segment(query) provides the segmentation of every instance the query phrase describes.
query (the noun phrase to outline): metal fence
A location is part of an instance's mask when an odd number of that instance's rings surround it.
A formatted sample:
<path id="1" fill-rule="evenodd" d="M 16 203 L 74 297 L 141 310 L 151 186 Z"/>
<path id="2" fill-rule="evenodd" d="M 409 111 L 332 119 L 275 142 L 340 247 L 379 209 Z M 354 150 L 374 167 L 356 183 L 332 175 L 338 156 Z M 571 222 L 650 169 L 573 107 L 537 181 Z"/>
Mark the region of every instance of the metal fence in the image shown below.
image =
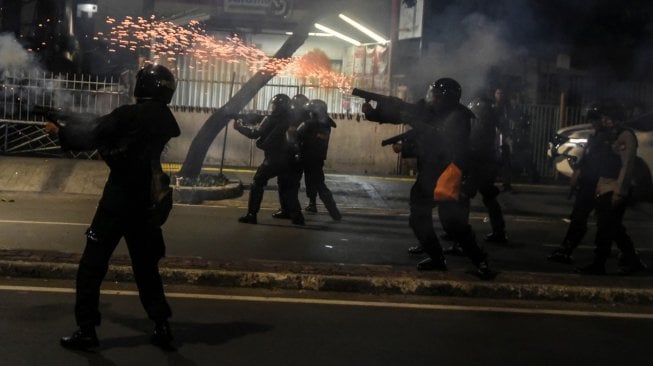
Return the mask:
<path id="1" fill-rule="evenodd" d="M 107 113 L 116 107 L 131 101 L 131 84 L 117 80 L 38 73 L 26 74 L 5 74 L 1 75 L 3 83 L 0 92 L 0 149 L 3 154 L 20 154 L 61 155 L 57 141 L 42 132 L 43 117 L 33 114 L 31 108 L 37 104 L 62 108 L 69 111 L 99 114 Z M 203 112 L 216 110 L 226 103 L 232 94 L 236 92 L 251 75 L 239 65 L 205 66 L 191 67 L 184 65 L 178 79 L 178 87 L 171 105 L 174 109 Z M 321 99 L 327 102 L 330 112 L 340 117 L 359 118 L 358 112 L 364 100 L 343 93 L 335 88 L 325 88 L 304 83 L 292 77 L 277 76 L 261 89 L 244 109 L 248 111 L 263 111 L 274 94 L 283 93 L 293 96 L 298 93 L 304 94 L 310 99 Z M 528 134 L 530 141 L 530 160 L 541 177 L 554 177 L 555 173 L 547 157 L 546 152 L 549 139 L 561 125 L 559 105 L 525 105 L 520 108 L 530 119 Z M 568 108 L 566 112 L 566 124 L 570 125 L 582 122 L 579 108 Z M 96 156 L 95 152 L 71 155 L 82 158 L 92 158 Z"/>
<path id="2" fill-rule="evenodd" d="M 0 90 L 0 151 L 5 154 L 26 155 L 34 154 L 45 155 L 62 155 L 56 140 L 43 132 L 44 119 L 42 115 L 34 113 L 34 106 L 38 105 L 56 108 L 77 113 L 88 113 L 99 115 L 106 113 L 129 100 L 129 86 L 110 79 L 103 79 L 83 76 L 54 74 L 42 72 L 25 73 L 4 71 L 0 76 L 2 83 Z M 96 156 L 96 152 L 85 152 L 81 153 L 69 153 L 72 157 L 92 158 Z"/>
<path id="3" fill-rule="evenodd" d="M 530 154 L 530 160 L 535 167 L 540 177 L 548 178 L 552 178 L 556 176 L 554 168 L 547 155 L 548 144 L 551 138 L 561 126 L 560 107 L 555 105 L 526 105 L 521 107 L 521 111 L 530 123 L 528 130 L 528 137 L 530 141 L 531 151 L 514 151 L 514 154 Z M 585 122 L 581 117 L 581 109 L 568 107 L 565 114 L 566 118 L 565 125 L 573 125 Z M 522 174 L 527 175 L 526 167 L 520 167 L 524 170 Z"/>

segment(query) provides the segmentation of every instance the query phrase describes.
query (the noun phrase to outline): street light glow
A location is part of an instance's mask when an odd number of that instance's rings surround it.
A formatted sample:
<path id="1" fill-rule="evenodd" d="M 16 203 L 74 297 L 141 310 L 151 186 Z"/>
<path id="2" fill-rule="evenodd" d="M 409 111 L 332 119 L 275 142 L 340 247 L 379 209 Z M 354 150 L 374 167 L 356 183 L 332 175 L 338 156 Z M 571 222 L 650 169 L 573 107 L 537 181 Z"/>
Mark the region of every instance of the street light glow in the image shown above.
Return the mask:
<path id="1" fill-rule="evenodd" d="M 341 39 L 354 45 L 358 46 L 362 45 L 360 44 L 362 43 L 350 37 L 344 35 L 332 29 L 317 23 L 314 23 L 315 27 L 320 30 L 327 33 L 331 34 L 336 37 Z"/>
<path id="2" fill-rule="evenodd" d="M 378 42 L 378 43 L 385 44 L 389 42 L 389 40 L 387 40 L 383 37 L 361 24 L 341 13 L 338 17 L 343 20 L 363 33 L 367 35 L 371 38 Z"/>
<path id="3" fill-rule="evenodd" d="M 309 36 L 324 37 L 333 37 L 333 34 L 318 32 L 309 32 L 308 34 Z M 293 32 L 285 32 L 286 35 L 293 35 Z"/>

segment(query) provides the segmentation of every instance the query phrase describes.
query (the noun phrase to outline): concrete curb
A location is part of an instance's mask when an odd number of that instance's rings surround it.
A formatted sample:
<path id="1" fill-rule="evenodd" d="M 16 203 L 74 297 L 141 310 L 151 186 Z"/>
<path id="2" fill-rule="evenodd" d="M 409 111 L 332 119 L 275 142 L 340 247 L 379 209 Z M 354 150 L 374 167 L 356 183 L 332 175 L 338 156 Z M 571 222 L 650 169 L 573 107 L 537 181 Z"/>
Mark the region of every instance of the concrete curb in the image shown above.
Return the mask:
<path id="1" fill-rule="evenodd" d="M 196 204 L 200 204 L 206 200 L 221 200 L 239 197 L 243 194 L 244 189 L 242 183 L 239 181 L 232 181 L 223 186 L 207 187 L 197 187 L 173 186 L 173 199 L 175 203 Z"/>
<path id="2" fill-rule="evenodd" d="M 528 300 L 640 305 L 653 304 L 653 289 L 616 286 L 574 285 L 564 285 L 552 283 L 523 283 L 511 282 L 511 279 L 524 276 L 516 273 L 509 275 L 506 281 L 498 279 L 494 281 L 464 280 L 433 279 L 420 277 L 418 273 L 411 277 L 395 271 L 387 276 L 373 275 L 369 276 L 341 274 L 303 273 L 284 271 L 233 270 L 201 268 L 178 268 L 162 266 L 161 273 L 165 284 L 185 284 L 209 286 L 299 290 L 323 292 L 347 292 L 381 294 L 503 299 L 510 300 Z M 22 277 L 64 279 L 75 279 L 78 264 L 64 263 L 0 260 L 0 275 L 10 277 Z M 106 281 L 133 282 L 132 268 L 128 265 L 119 264 L 111 266 Z M 447 272 L 446 277 L 459 277 L 463 274 Z M 533 280 L 533 274 L 525 275 Z"/>

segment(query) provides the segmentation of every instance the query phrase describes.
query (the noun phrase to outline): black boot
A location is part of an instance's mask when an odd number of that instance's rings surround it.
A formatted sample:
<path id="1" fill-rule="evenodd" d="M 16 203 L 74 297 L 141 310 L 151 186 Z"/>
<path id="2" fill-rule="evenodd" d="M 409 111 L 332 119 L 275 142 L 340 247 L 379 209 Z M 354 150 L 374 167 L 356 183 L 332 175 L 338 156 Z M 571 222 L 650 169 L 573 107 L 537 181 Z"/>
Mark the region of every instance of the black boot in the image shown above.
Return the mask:
<path id="1" fill-rule="evenodd" d="M 280 219 L 291 219 L 290 214 L 282 209 L 280 209 L 273 213 L 272 216 L 273 218 Z"/>
<path id="2" fill-rule="evenodd" d="M 548 261 L 566 264 L 571 264 L 575 261 L 571 255 L 571 250 L 565 246 L 561 246 L 561 247 L 554 250 L 547 258 Z"/>
<path id="3" fill-rule="evenodd" d="M 239 218 L 238 221 L 239 222 L 244 223 L 257 224 L 257 219 L 256 214 L 251 213 L 247 213 L 246 215 Z"/>
<path id="4" fill-rule="evenodd" d="M 505 231 L 499 230 L 491 233 L 485 236 L 484 240 L 487 242 L 494 243 L 500 243 L 498 244 L 507 243 L 508 239 L 505 233 Z"/>
<path id="5" fill-rule="evenodd" d="M 155 323 L 155 327 L 151 337 L 151 343 L 156 346 L 166 351 L 175 351 L 176 349 L 172 344 L 173 337 L 171 331 L 168 321 L 164 321 Z"/>
<path id="6" fill-rule="evenodd" d="M 620 256 L 618 261 L 619 269 L 618 273 L 621 275 L 631 275 L 645 271 L 648 269 L 647 265 L 642 261 L 636 253 L 627 256 L 625 255 Z"/>
<path id="7" fill-rule="evenodd" d="M 462 248 L 459 243 L 455 242 L 453 242 L 453 243 L 450 247 L 443 250 L 443 253 L 446 255 L 461 256 L 465 256 L 465 254 Z"/>
<path id="8" fill-rule="evenodd" d="M 317 213 L 317 209 L 316 204 L 315 202 L 310 202 L 304 209 L 306 212 Z"/>
<path id="9" fill-rule="evenodd" d="M 483 260 L 476 265 L 477 267 L 475 274 L 477 277 L 483 280 L 493 280 L 498 274 L 499 273 L 495 271 L 490 268 L 488 264 L 487 260 Z"/>
<path id="10" fill-rule="evenodd" d="M 420 243 L 419 245 L 409 247 L 407 251 L 411 254 L 420 254 L 424 253 L 424 250 Z"/>
<path id="11" fill-rule="evenodd" d="M 87 350 L 91 348 L 99 347 L 99 341 L 96 334 L 94 326 L 90 328 L 81 328 L 74 332 L 71 336 L 63 337 L 60 340 L 60 344 L 65 348 L 79 350 Z"/>
<path id="12" fill-rule="evenodd" d="M 445 256 L 441 255 L 434 258 L 436 259 L 430 257 L 423 260 L 418 263 L 417 266 L 418 271 L 429 271 L 433 270 L 442 271 L 446 271 L 447 269 Z"/>
<path id="13" fill-rule="evenodd" d="M 293 224 L 303 226 L 305 225 L 305 220 L 303 214 L 300 212 L 298 212 L 292 215 L 288 215 L 290 216 Z"/>

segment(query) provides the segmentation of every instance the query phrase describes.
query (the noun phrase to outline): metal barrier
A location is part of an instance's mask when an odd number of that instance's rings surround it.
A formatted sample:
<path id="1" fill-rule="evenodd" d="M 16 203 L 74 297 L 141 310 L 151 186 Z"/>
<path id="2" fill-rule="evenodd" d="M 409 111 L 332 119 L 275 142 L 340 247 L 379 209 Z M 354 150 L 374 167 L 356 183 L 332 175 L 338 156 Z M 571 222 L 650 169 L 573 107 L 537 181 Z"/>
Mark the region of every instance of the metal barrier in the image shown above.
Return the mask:
<path id="1" fill-rule="evenodd" d="M 42 116 L 33 113 L 33 105 L 40 105 L 59 108 L 65 111 L 83 113 L 104 114 L 129 100 L 129 86 L 118 83 L 111 79 L 104 79 L 72 75 L 50 74 L 43 72 L 26 73 L 5 71 L 2 75 L 2 85 L 0 89 L 0 148 L 3 154 L 28 155 L 32 154 L 45 155 L 61 155 L 58 141 L 44 133 L 42 129 L 45 121 Z M 70 153 L 70 156 L 82 158 L 95 158 L 98 154 L 94 152 Z"/>
<path id="2" fill-rule="evenodd" d="M 540 177 L 549 178 L 553 178 L 557 176 L 554 168 L 547 155 L 548 143 L 557 130 L 561 128 L 560 113 L 560 107 L 556 105 L 526 105 L 521 107 L 521 111 L 530 120 L 529 133 L 530 142 L 532 147 L 530 152 L 532 162 L 535 166 Z M 581 108 L 571 107 L 566 108 L 566 121 L 565 125 L 569 126 L 585 122 L 581 116 Z"/>

